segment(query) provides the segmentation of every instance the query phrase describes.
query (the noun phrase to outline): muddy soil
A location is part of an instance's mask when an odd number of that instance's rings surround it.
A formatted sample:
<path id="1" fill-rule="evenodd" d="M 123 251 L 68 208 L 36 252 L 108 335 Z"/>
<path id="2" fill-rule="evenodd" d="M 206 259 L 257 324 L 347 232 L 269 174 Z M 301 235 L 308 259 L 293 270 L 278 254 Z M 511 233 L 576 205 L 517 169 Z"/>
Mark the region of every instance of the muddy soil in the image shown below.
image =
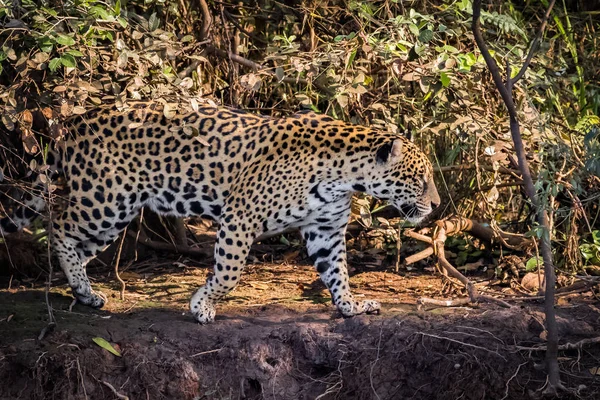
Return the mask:
<path id="1" fill-rule="evenodd" d="M 215 323 L 204 327 L 195 323 L 186 308 L 192 290 L 203 283 L 208 271 L 185 262 L 155 261 L 134 265 L 122 274 L 127 284 L 124 301 L 119 299 L 119 283 L 92 270 L 90 275 L 99 279 L 94 283 L 110 300 L 100 312 L 77 304 L 69 312 L 70 298 L 63 277 L 56 273 L 50 297 L 57 325 L 39 338 L 49 321 L 42 282 L 0 280 L 0 399 L 245 399 L 535 399 L 535 391 L 544 386 L 545 376 L 540 367 L 544 353 L 534 349 L 544 344 L 542 304 L 515 301 L 512 310 L 493 305 L 416 310 L 417 297 L 441 295 L 441 280 L 427 273 L 398 275 L 392 272 L 363 272 L 350 279 L 356 295 L 382 301 L 382 314 L 343 319 L 335 311 L 312 266 L 255 261 L 245 272 L 240 286 L 220 305 Z M 561 353 L 560 364 L 565 385 L 574 392 L 562 397 L 600 399 L 600 345 L 596 345 Z M 600 335 L 600 309 L 591 294 L 579 294 L 571 298 L 561 298 L 558 307 L 561 343 L 574 342 Z M 104 337 L 122 356 L 114 356 L 91 339 Z"/>

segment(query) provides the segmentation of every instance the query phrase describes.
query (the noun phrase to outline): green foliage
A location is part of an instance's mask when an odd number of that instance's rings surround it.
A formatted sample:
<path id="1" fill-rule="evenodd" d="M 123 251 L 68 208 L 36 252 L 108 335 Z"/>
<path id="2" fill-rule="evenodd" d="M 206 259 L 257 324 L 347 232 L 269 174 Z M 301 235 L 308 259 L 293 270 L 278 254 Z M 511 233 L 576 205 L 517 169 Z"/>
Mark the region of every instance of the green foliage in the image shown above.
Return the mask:
<path id="1" fill-rule="evenodd" d="M 600 266 L 600 230 L 594 230 L 591 235 L 591 241 L 585 241 L 579 248 L 586 263 L 593 265 Z"/>
<path id="2" fill-rule="evenodd" d="M 436 0 L 432 2 L 370 1 L 299 2 L 293 10 L 281 2 L 216 3 L 208 2 L 214 19 L 207 44 L 219 48 L 222 53 L 208 52 L 206 38 L 198 37 L 203 17 L 197 9 L 175 0 L 85 1 L 66 3 L 51 0 L 40 3 L 25 0 L 18 16 L 6 2 L 0 2 L 0 16 L 5 27 L 0 33 L 0 119 L 8 132 L 22 125 L 22 110 L 37 104 L 54 107 L 63 118 L 105 103 L 122 104 L 132 99 L 157 99 L 161 101 L 207 101 L 279 114 L 306 108 L 379 129 L 412 132 L 415 143 L 431 155 L 437 167 L 462 165 L 469 168 L 451 169 L 438 176 L 441 192 L 452 199 L 446 212 L 495 221 L 501 228 L 541 235 L 532 220 L 529 205 L 521 193 L 505 109 L 471 34 L 471 0 Z M 553 13 L 540 48 L 514 93 L 526 147 L 540 199 L 554 219 L 551 236 L 565 260 L 578 251 L 578 246 L 567 246 L 571 238 L 598 230 L 597 203 L 600 150 L 598 127 L 600 104 L 600 66 L 595 35 L 600 27 L 593 19 L 583 20 L 558 7 Z M 482 16 L 482 28 L 491 53 L 502 70 L 509 63 L 515 76 L 527 55 L 529 42 L 537 30 L 543 4 L 491 3 Z M 234 50 L 236 55 L 260 66 L 256 69 L 222 56 Z M 459 262 L 465 262 L 477 249 L 459 249 Z M 584 213 L 590 224 L 582 224 Z M 240 44 L 233 50 L 235 36 Z M 21 141 L 17 133 L 11 140 Z"/>
<path id="3" fill-rule="evenodd" d="M 533 272 L 543 265 L 543 261 L 540 256 L 535 256 L 533 257 L 532 257 L 527 261 L 525 266 L 526 272 Z"/>
<path id="4" fill-rule="evenodd" d="M 574 129 L 583 136 L 583 141 L 586 151 L 585 166 L 589 171 L 599 177 L 600 177 L 600 118 L 595 115 L 587 115 L 580 119 Z"/>

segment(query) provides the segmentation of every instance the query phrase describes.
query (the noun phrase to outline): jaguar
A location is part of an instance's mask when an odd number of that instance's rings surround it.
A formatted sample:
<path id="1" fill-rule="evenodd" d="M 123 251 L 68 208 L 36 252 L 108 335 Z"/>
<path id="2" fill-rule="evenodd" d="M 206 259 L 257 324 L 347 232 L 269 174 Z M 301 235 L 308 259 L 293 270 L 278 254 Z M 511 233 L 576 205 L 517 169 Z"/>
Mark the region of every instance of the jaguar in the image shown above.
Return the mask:
<path id="1" fill-rule="evenodd" d="M 217 302 L 233 290 L 239 281 L 252 244 L 259 236 L 294 228 L 299 229 L 306 243 L 307 251 L 339 312 L 346 317 L 367 313 L 378 313 L 381 305 L 375 300 L 356 300 L 350 290 L 345 239 L 353 193 L 362 192 L 388 202 L 399 210 L 406 220 L 418 222 L 441 203 L 433 178 L 433 168 L 425 154 L 403 135 L 351 124 L 311 112 L 278 118 L 257 115 L 249 112 L 205 105 L 167 116 L 159 102 L 132 104 L 127 108 L 108 106 L 66 120 L 62 128 L 67 132 L 43 158 L 47 166 L 37 184 L 47 186 L 58 173 L 65 177 L 69 191 L 65 209 L 52 219 L 49 239 L 53 255 L 58 261 L 78 302 L 97 308 L 104 306 L 105 298 L 92 289 L 85 270 L 85 264 L 112 242 L 145 207 L 161 215 L 180 217 L 199 216 L 216 220 L 219 225 L 214 248 L 214 273 L 191 297 L 190 310 L 198 322 L 205 324 L 214 320 Z M 47 206 L 42 196 L 27 195 L 22 206 L 0 220 L 0 235 L 18 231 Z"/>

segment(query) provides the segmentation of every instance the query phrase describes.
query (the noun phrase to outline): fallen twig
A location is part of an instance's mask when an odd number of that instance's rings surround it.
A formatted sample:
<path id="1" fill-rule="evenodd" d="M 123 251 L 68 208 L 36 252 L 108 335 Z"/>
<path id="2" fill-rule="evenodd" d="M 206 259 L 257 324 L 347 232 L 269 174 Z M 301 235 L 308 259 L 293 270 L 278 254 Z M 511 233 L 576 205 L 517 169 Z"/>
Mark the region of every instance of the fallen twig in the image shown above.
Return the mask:
<path id="1" fill-rule="evenodd" d="M 50 322 L 43 328 L 38 336 L 37 340 L 40 341 L 49 333 L 53 331 L 56 326 L 56 324 L 53 320 L 52 322 Z"/>
<path id="2" fill-rule="evenodd" d="M 197 353 L 190 356 L 192 358 L 203 355 L 213 353 L 218 352 L 224 349 L 222 348 L 217 348 L 219 349 L 215 349 L 207 351 Z"/>

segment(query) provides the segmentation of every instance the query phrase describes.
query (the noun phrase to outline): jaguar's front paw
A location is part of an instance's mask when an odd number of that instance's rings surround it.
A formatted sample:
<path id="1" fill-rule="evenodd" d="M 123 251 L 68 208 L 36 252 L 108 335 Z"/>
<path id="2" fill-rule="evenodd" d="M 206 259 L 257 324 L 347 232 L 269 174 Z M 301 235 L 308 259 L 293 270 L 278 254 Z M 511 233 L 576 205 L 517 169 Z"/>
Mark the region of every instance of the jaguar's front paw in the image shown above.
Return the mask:
<path id="1" fill-rule="evenodd" d="M 338 309 L 344 317 L 351 317 L 356 315 L 365 314 L 379 314 L 381 309 L 379 302 L 372 300 L 356 301 L 352 298 L 339 302 Z"/>
<path id="2" fill-rule="evenodd" d="M 363 310 L 362 313 L 371 314 L 380 314 L 380 311 L 381 307 L 379 302 L 372 300 L 366 300 L 361 302 L 360 308 Z"/>
<path id="3" fill-rule="evenodd" d="M 215 318 L 216 310 L 214 302 L 208 299 L 201 297 L 197 295 L 194 295 L 190 303 L 190 308 L 192 313 L 197 321 L 201 324 L 207 324 L 213 322 Z"/>
<path id="4" fill-rule="evenodd" d="M 98 309 L 103 307 L 107 301 L 106 297 L 100 292 L 97 293 L 93 291 L 87 291 L 83 290 L 81 291 L 74 288 L 72 292 L 78 303 Z"/>

